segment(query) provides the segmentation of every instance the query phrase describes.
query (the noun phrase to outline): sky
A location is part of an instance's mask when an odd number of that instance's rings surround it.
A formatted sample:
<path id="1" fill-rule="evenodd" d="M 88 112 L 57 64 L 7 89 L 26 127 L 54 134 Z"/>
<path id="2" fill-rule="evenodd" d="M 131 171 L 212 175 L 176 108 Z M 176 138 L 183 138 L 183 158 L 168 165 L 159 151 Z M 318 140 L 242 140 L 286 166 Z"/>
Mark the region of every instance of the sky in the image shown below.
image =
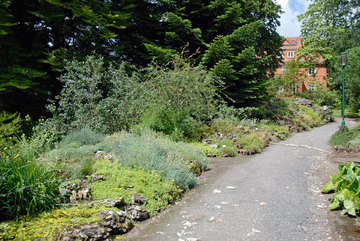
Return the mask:
<path id="1" fill-rule="evenodd" d="M 281 15 L 281 26 L 277 28 L 278 33 L 283 36 L 286 37 L 295 37 L 300 36 L 301 24 L 297 19 L 297 15 L 304 13 L 307 9 L 308 5 L 312 2 L 311 1 L 299 0 L 274 0 L 276 3 L 281 5 L 284 12 L 286 12 Z"/>

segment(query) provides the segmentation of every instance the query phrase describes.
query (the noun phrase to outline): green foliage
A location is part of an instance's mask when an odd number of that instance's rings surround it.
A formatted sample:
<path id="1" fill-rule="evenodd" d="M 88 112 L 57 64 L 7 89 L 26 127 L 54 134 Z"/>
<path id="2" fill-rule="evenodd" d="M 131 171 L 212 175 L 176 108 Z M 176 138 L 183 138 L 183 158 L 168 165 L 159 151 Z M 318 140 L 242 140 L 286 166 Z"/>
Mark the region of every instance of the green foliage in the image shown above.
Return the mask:
<path id="1" fill-rule="evenodd" d="M 274 94 L 284 96 L 298 96 L 302 93 L 298 91 L 299 84 L 308 80 L 306 72 L 305 64 L 301 62 L 294 59 L 290 59 L 292 60 L 286 62 L 285 66 L 285 70 L 281 75 L 277 75 L 273 80 L 270 87 L 271 90 Z M 281 86 L 283 88 L 283 92 L 279 93 L 278 94 L 278 90 Z"/>
<path id="2" fill-rule="evenodd" d="M 202 144 L 203 143 L 192 143 L 190 144 L 196 147 L 206 154 L 206 155 L 210 154 L 211 155 L 215 155 L 217 157 L 221 157 L 221 153 L 219 149 L 215 149 L 210 147 L 210 146 Z"/>
<path id="3" fill-rule="evenodd" d="M 282 38 L 274 29 L 278 26 L 281 9 L 279 5 L 270 0 L 262 1 L 210 1 L 206 2 L 198 0 L 192 1 L 184 1 L 176 0 L 169 2 L 169 8 L 164 26 L 163 42 L 154 42 L 151 46 L 151 54 L 157 54 L 156 59 L 164 62 L 164 57 L 171 58 L 170 50 L 178 50 L 189 43 L 189 54 L 196 53 L 196 56 L 190 55 L 195 62 L 204 65 L 215 74 L 223 78 L 227 87 L 222 93 L 229 103 L 238 107 L 259 103 L 268 97 L 266 88 L 268 84 L 268 74 L 272 75 L 279 64 L 279 59 L 276 58 L 282 44 Z"/>
<path id="4" fill-rule="evenodd" d="M 356 113 L 360 113 L 360 78 L 358 72 L 359 74 L 360 66 L 359 62 L 360 60 L 360 47 L 357 47 L 347 50 L 347 54 L 349 55 L 345 72 L 346 76 L 345 77 L 345 89 L 351 110 Z"/>
<path id="5" fill-rule="evenodd" d="M 0 214 L 1 218 L 14 218 L 23 214 L 29 216 L 41 211 L 52 209 L 60 200 L 59 196 L 55 194 L 58 186 L 57 178 L 55 173 L 51 171 L 51 166 L 44 165 L 39 159 L 40 153 L 49 149 L 53 145 L 54 130 L 37 129 L 31 139 L 27 139 L 24 135 L 17 141 L 16 145 L 10 148 L 4 148 L 1 153 L 0 168 L 0 194 Z"/>
<path id="6" fill-rule="evenodd" d="M 192 67 L 180 57 L 173 61 L 173 67 L 162 67 L 155 65 L 150 65 L 144 69 L 146 81 L 140 84 L 144 91 L 141 96 L 146 96 L 147 100 L 147 108 L 145 112 L 141 117 L 140 127 L 149 127 L 153 130 L 162 132 L 168 135 L 174 140 L 193 139 L 197 140 L 201 138 L 201 121 L 209 118 L 215 113 L 216 107 L 216 102 L 221 99 L 218 93 L 218 86 L 222 86 L 222 81 L 202 67 Z"/>
<path id="7" fill-rule="evenodd" d="M 310 108 L 305 106 L 299 105 L 299 107 L 304 113 L 304 119 L 309 126 L 314 127 L 320 126 L 323 121 L 318 114 L 317 114 Z"/>
<path id="8" fill-rule="evenodd" d="M 54 125 L 58 127 L 60 133 L 65 133 L 73 129 L 77 130 L 85 128 L 89 128 L 100 133 L 112 133 L 116 131 L 128 128 L 133 122 L 137 122 L 144 103 L 146 99 L 141 97 L 144 93 L 139 88 L 139 77 L 134 73 L 131 77 L 126 73 L 124 61 L 118 68 L 111 66 L 106 72 L 103 66 L 103 58 L 99 58 L 94 56 L 88 56 L 85 61 L 79 61 L 75 60 L 67 63 L 65 67 L 66 71 L 60 78 L 65 86 L 58 97 L 59 100 L 58 107 L 49 104 L 48 108 L 53 114 L 53 118 L 47 121 L 49 125 Z"/>
<path id="9" fill-rule="evenodd" d="M 341 126 L 338 131 L 333 134 L 329 142 L 330 145 L 335 145 L 346 146 L 349 141 L 351 141 L 360 136 L 360 126 L 356 126 L 349 129 L 347 126 Z"/>
<path id="10" fill-rule="evenodd" d="M 233 100 L 233 104 L 238 107 L 245 103 L 249 104 L 260 103 L 268 99 L 267 88 L 269 83 L 263 72 L 258 71 L 264 63 L 265 58 L 258 58 L 253 54 L 255 50 L 254 47 L 257 33 L 261 25 L 261 21 L 256 21 L 240 27 L 230 34 L 225 36 L 217 36 L 210 45 L 202 60 L 203 64 L 209 67 L 217 75 L 225 79 L 225 83 L 229 86 L 224 90 L 224 94 Z"/>
<path id="11" fill-rule="evenodd" d="M 228 139 L 224 139 L 219 142 L 219 149 L 220 153 L 223 153 L 228 155 L 232 157 L 236 156 L 237 154 L 237 148 L 235 146 L 233 141 Z"/>
<path id="12" fill-rule="evenodd" d="M 123 196 L 126 203 L 130 203 L 131 194 L 139 194 L 145 196 L 147 199 L 146 209 L 150 211 L 150 215 L 152 216 L 163 210 L 179 198 L 181 193 L 183 190 L 177 188 L 174 182 L 162 180 L 161 174 L 153 170 L 151 171 L 136 167 L 130 168 L 122 165 L 117 162 L 112 163 L 107 160 L 96 161 L 95 168 L 97 169 L 96 174 L 105 175 L 105 180 L 95 182 L 90 184 L 89 186 L 92 190 L 92 194 L 95 199 L 103 199 L 108 198 L 117 200 L 121 196 Z M 129 188 L 129 186 L 133 186 L 133 188 Z"/>
<path id="13" fill-rule="evenodd" d="M 70 158 L 65 161 L 67 162 L 59 166 L 60 168 L 65 171 L 66 176 L 68 176 L 70 180 L 83 179 L 87 176 L 91 175 L 95 172 L 95 168 L 94 165 L 96 161 L 94 157 L 90 157 L 82 156 L 75 159 L 74 158 Z"/>
<path id="14" fill-rule="evenodd" d="M 146 129 L 138 129 L 139 134 L 122 132 L 113 134 L 108 140 L 112 148 L 117 159 L 122 165 L 130 167 L 139 167 L 150 171 L 154 170 L 158 172 L 164 180 L 170 181 L 174 181 L 176 185 L 183 189 L 188 189 L 194 187 L 196 184 L 196 178 L 186 165 L 186 161 L 191 160 L 197 161 L 200 165 L 201 169 L 205 170 L 209 167 L 209 162 L 204 153 L 195 147 L 182 142 L 175 142 L 171 141 L 162 134 L 151 131 L 145 128 Z"/>
<path id="15" fill-rule="evenodd" d="M 83 145 L 95 145 L 103 141 L 105 137 L 103 134 L 97 133 L 87 128 L 85 128 L 80 130 L 71 132 L 68 134 L 66 136 L 62 141 L 61 144 L 63 147 L 68 146 L 72 146 L 69 144 L 74 144 L 74 142 L 82 143 L 80 144 Z"/>
<path id="16" fill-rule="evenodd" d="M 59 234 L 64 226 L 65 225 L 71 225 L 78 226 L 84 224 L 99 222 L 100 218 L 99 212 L 104 210 L 117 212 L 119 210 L 114 207 L 108 207 L 97 202 L 96 205 L 81 204 L 74 206 L 65 206 L 61 209 L 57 209 L 47 212 L 43 212 L 31 217 L 21 216 L 17 220 L 11 221 L 5 221 L 0 223 L 0 239 L 7 240 L 30 240 L 45 239 L 54 240 L 56 237 L 55 233 Z"/>
<path id="17" fill-rule="evenodd" d="M 44 154 L 44 157 L 49 161 L 65 161 L 69 159 L 80 159 L 83 157 L 93 157 L 97 151 L 101 150 L 106 152 L 110 152 L 112 150 L 108 143 L 104 141 L 105 142 L 101 142 L 94 145 L 83 145 L 74 147 L 70 147 L 68 146 L 55 148 L 52 150 Z"/>
<path id="18" fill-rule="evenodd" d="M 360 179 L 359 177 L 360 173 L 360 169 L 357 165 L 356 167 L 353 162 L 346 165 L 341 163 L 338 167 L 338 173 L 331 177 L 330 181 L 324 185 L 320 190 L 324 193 L 328 193 L 334 191 L 335 193 L 331 200 L 329 207 L 332 210 L 340 208 L 343 208 L 342 214 L 348 213 L 353 216 L 356 216 L 360 209 Z"/>
<path id="19" fill-rule="evenodd" d="M 0 150 L 1 150 L 6 147 L 12 145 L 16 139 L 15 135 L 19 133 L 20 131 L 20 124 L 21 120 L 20 118 L 20 114 L 8 114 L 4 112 L 5 113 L 0 113 L 0 124 L 1 122 L 0 129 Z"/>
<path id="20" fill-rule="evenodd" d="M 243 149 L 245 150 L 249 150 L 251 149 L 255 151 L 256 153 L 260 153 L 261 152 L 263 147 L 264 147 L 264 141 L 260 136 L 255 133 L 253 133 L 253 134 L 245 136 L 243 136 L 237 140 L 243 145 L 244 145 Z"/>

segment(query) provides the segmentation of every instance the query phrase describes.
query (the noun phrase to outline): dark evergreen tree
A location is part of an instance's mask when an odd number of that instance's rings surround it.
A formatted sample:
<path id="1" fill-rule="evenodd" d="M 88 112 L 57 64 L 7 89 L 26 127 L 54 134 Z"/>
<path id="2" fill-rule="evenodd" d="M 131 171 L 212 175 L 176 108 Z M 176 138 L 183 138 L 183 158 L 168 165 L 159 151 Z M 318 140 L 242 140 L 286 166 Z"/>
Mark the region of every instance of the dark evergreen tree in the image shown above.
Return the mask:
<path id="1" fill-rule="evenodd" d="M 199 47 L 201 54 L 196 56 L 197 61 L 212 69 L 217 74 L 223 77 L 228 86 L 224 93 L 236 102 L 232 103 L 237 106 L 248 105 L 255 105 L 269 98 L 267 88 L 268 81 L 273 75 L 279 63 L 280 48 L 284 39 L 276 31 L 276 27 L 280 24 L 279 19 L 282 8 L 271 0 L 255 0 L 251 1 L 241 0 L 233 0 L 229 1 L 219 0 L 210 1 L 200 0 L 188 1 L 175 0 L 170 2 L 171 12 L 166 13 L 165 21 L 166 25 L 165 44 L 159 45 L 155 43 L 147 45 L 149 52 L 162 62 L 168 62 L 175 54 L 174 49 L 178 51 L 189 41 L 189 54 L 194 53 Z"/>

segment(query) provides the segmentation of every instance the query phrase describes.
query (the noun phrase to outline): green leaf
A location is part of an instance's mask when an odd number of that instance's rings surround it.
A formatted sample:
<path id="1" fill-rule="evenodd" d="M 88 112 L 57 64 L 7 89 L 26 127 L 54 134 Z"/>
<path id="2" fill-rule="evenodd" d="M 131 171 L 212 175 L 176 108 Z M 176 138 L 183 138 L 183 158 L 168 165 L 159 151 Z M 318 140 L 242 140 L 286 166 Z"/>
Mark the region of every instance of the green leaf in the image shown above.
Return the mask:
<path id="1" fill-rule="evenodd" d="M 348 199 L 344 201 L 344 206 L 347 210 L 348 214 L 355 216 L 356 216 L 356 208 L 355 203 L 351 200 Z"/>
<path id="2" fill-rule="evenodd" d="M 331 179 L 330 181 L 321 188 L 321 192 L 324 193 L 329 193 L 329 192 L 334 190 L 335 186 L 332 181 Z"/>
<path id="3" fill-rule="evenodd" d="M 340 206 L 340 202 L 339 201 L 335 201 L 333 202 L 329 205 L 329 209 L 333 210 L 339 208 Z"/>

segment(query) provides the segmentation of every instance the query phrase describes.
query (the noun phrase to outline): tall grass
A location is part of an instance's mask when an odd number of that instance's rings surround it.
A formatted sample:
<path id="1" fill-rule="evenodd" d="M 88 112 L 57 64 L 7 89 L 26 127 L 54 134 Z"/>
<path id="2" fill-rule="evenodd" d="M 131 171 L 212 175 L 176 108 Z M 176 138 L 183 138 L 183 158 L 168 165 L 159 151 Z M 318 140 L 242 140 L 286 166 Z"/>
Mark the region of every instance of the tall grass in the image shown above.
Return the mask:
<path id="1" fill-rule="evenodd" d="M 53 130 L 37 130 L 31 139 L 27 139 L 24 135 L 19 139 L 15 146 L 3 148 L 0 161 L 0 215 L 1 219 L 11 219 L 21 215 L 25 215 L 29 216 L 37 212 L 53 208 L 56 203 L 60 201 L 59 197 L 56 193 L 58 185 L 55 172 L 51 171 L 51 167 L 45 165 L 38 159 L 41 152 L 51 147 L 54 135 Z"/>

